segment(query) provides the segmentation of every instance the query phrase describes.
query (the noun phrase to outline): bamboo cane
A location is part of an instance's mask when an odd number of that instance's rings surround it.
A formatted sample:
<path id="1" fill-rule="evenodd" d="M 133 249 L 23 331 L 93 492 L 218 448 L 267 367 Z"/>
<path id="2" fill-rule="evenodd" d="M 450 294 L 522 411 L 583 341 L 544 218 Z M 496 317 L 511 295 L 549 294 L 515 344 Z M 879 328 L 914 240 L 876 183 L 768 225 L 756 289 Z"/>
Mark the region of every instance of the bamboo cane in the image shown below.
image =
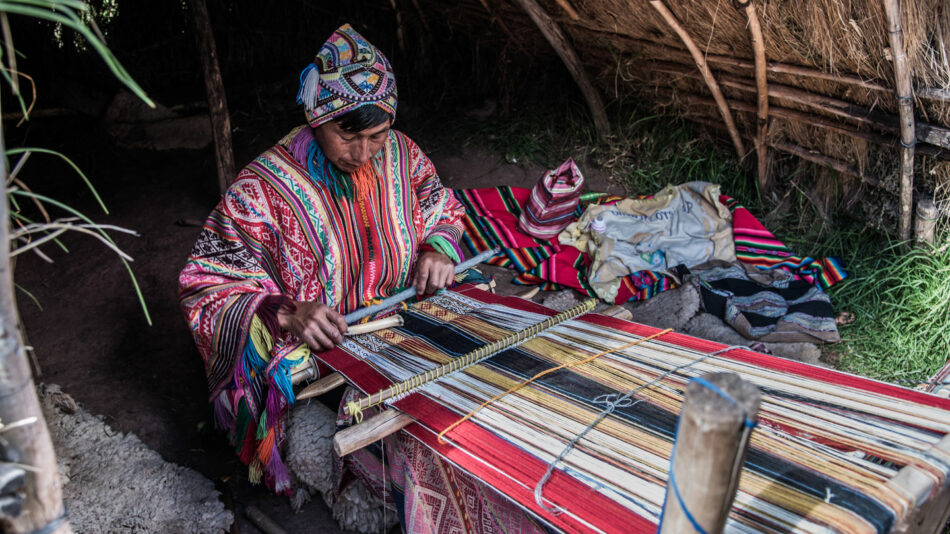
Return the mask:
<path id="1" fill-rule="evenodd" d="M 702 53 L 688 34 L 662 0 L 649 0 L 650 3 L 670 27 L 680 38 L 689 51 L 707 86 L 711 92 L 726 126 L 740 161 L 746 155 L 738 129 L 735 124 L 728 106 L 716 80 L 708 66 Z"/>
<path id="2" fill-rule="evenodd" d="M 913 172 L 916 141 L 912 82 L 910 70 L 907 64 L 901 22 L 900 4 L 898 0 L 885 0 L 886 15 L 894 66 L 895 88 L 900 117 L 900 130 L 902 149 L 900 164 L 901 174 L 898 232 L 900 240 L 910 240 L 912 228 Z"/>
<path id="3" fill-rule="evenodd" d="M 744 10 L 747 17 L 751 42 L 754 53 L 755 65 L 755 77 L 757 88 L 757 132 L 755 140 L 755 145 L 757 156 L 757 173 L 760 195 L 764 196 L 768 190 L 769 183 L 767 171 L 767 149 L 766 138 L 768 127 L 769 108 L 766 57 L 763 36 L 753 0 L 747 0 Z"/>
<path id="4" fill-rule="evenodd" d="M 516 0 L 517 4 L 527 13 L 566 66 L 584 96 L 590 110 L 598 136 L 603 139 L 610 135 L 610 128 L 605 109 L 599 94 L 591 82 L 577 54 L 558 25 L 543 9 L 535 0 Z"/>

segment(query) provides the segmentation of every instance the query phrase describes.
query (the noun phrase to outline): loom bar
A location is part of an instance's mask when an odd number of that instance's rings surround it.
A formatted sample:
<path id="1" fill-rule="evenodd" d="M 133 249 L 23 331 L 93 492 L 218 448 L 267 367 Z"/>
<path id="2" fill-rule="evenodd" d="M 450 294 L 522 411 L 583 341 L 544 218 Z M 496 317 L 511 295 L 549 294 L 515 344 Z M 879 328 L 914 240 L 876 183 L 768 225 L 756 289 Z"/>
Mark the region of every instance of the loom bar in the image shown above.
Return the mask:
<path id="1" fill-rule="evenodd" d="M 474 364 L 501 351 L 517 345 L 553 326 L 583 314 L 592 310 L 598 300 L 591 298 L 567 310 L 550 317 L 538 323 L 478 348 L 443 365 L 411 377 L 388 388 L 362 398 L 357 401 L 348 403 L 344 410 L 346 416 L 356 416 L 358 421 L 362 410 L 381 404 L 394 397 L 409 393 L 430 382 Z"/>
<path id="2" fill-rule="evenodd" d="M 398 431 L 413 422 L 412 418 L 403 412 L 393 409 L 387 409 L 367 419 L 363 422 L 340 431 L 335 434 L 333 440 L 333 446 L 336 453 L 341 457 L 345 456 Z"/>
<path id="3" fill-rule="evenodd" d="M 344 377 L 340 372 L 334 372 L 308 385 L 295 396 L 295 400 L 303 400 L 321 395 L 347 383 Z"/>
<path id="4" fill-rule="evenodd" d="M 368 316 L 398 304 L 416 295 L 418 290 L 414 287 L 410 287 L 396 294 L 385 299 L 379 303 L 356 310 L 344 316 L 344 320 L 348 325 L 356 322 Z M 502 250 L 498 247 L 481 253 L 455 266 L 454 272 L 457 274 L 489 259 L 498 254 Z"/>

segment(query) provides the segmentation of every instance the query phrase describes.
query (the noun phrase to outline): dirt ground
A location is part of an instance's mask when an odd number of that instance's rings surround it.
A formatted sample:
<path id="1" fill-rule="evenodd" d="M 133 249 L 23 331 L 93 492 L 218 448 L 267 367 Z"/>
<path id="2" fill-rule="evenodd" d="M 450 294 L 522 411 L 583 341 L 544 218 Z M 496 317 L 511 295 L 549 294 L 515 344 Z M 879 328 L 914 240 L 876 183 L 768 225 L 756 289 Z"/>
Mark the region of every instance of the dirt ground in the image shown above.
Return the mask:
<path id="1" fill-rule="evenodd" d="M 94 414 L 100 414 L 115 430 L 134 433 L 167 460 L 196 469 L 215 482 L 234 507 L 239 532 L 259 532 L 243 518 L 243 506 L 256 505 L 289 532 L 340 532 L 322 504 L 311 503 L 302 514 L 293 515 L 285 498 L 273 496 L 241 479 L 239 463 L 223 435 L 211 430 L 202 363 L 177 305 L 176 278 L 200 229 L 191 222 L 203 220 L 218 200 L 213 151 L 119 151 L 94 119 L 75 116 L 33 125 L 7 134 L 9 146 L 24 144 L 54 148 L 72 157 L 96 185 L 111 213 L 103 216 L 91 196 L 62 162 L 35 155 L 19 175 L 32 189 L 70 204 L 100 222 L 135 229 L 140 237 L 114 234 L 119 246 L 136 260 L 132 264 L 154 324 L 148 326 L 122 263 L 101 244 L 86 236 L 70 235 L 63 240 L 70 253 L 49 245 L 43 249 L 55 262 L 50 264 L 31 254 L 19 257 L 15 269 L 16 283 L 35 297 L 42 309 L 22 291 L 18 291 L 18 306 L 39 366 L 37 381 L 57 384 Z M 432 158 L 448 188 L 482 187 L 502 184 L 531 187 L 544 169 L 509 165 L 501 157 L 471 149 L 451 149 L 439 143 L 435 132 L 414 132 L 411 125 L 397 125 L 422 145 Z M 296 115 L 243 125 L 238 114 L 234 139 L 236 165 L 243 165 L 297 124 Z M 602 174 L 588 172 L 588 182 L 593 189 L 613 189 Z M 504 286 L 505 272 L 498 277 Z"/>

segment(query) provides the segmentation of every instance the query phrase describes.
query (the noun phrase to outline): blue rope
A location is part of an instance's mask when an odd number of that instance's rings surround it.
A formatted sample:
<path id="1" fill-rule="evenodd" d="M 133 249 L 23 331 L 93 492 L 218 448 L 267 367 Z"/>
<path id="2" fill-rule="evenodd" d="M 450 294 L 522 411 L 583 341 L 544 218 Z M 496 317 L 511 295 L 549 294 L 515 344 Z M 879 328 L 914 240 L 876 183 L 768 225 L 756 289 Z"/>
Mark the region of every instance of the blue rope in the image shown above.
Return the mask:
<path id="1" fill-rule="evenodd" d="M 678 433 L 680 426 L 678 422 L 674 439 L 674 443 L 671 453 L 669 473 L 669 482 L 673 493 L 684 514 L 697 533 L 706 534 L 706 532 L 696 520 L 686 505 L 679 491 L 674 472 L 674 464 L 676 444 L 678 437 Z M 751 431 L 757 425 L 757 421 L 753 421 L 749 419 L 743 407 L 732 397 L 714 384 L 701 377 L 693 377 L 689 382 L 695 382 L 712 391 L 739 408 L 743 413 L 743 427 L 745 432 Z M 665 499 L 659 520 L 657 530 L 658 534 L 661 531 L 666 507 Z"/>

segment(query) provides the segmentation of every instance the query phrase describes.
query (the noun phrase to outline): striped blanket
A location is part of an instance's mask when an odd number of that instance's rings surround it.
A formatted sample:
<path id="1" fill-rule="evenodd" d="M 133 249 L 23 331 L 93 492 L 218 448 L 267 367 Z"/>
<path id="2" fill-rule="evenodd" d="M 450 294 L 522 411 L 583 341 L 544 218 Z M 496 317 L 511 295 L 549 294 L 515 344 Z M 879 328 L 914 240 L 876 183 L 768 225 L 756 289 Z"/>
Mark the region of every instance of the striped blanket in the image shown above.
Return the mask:
<path id="1" fill-rule="evenodd" d="M 737 494 L 726 525 L 726 532 L 886 532 L 914 507 L 912 499 L 887 485 L 902 466 L 916 465 L 944 485 L 950 472 L 950 458 L 933 453 L 932 446 L 950 431 L 950 400 L 839 372 L 738 349 L 710 355 L 726 346 L 671 332 L 577 367 L 558 371 L 492 403 L 446 435 L 448 444 L 439 444 L 437 434 L 484 401 L 543 370 L 658 333 L 656 329 L 590 313 L 554 327 L 520 345 L 431 384 L 392 403 L 417 420 L 405 431 L 459 468 L 501 492 L 551 526 L 570 532 L 654 532 L 661 511 L 675 430 L 685 385 L 694 376 L 728 370 L 757 385 L 763 394 L 758 427 L 753 431 Z M 336 350 L 316 355 L 365 392 L 374 392 L 550 316 L 552 311 L 523 299 L 497 296 L 466 287 L 411 306 L 402 327 L 350 338 Z M 650 383 L 595 427 L 568 450 L 536 500 L 535 487 L 553 461 L 573 438 L 600 415 L 606 401 Z M 562 513 L 550 513 L 542 506 L 563 508 Z"/>
<path id="2" fill-rule="evenodd" d="M 555 240 L 543 240 L 534 238 L 518 230 L 518 220 L 530 195 L 530 189 L 503 186 L 493 188 L 456 190 L 455 195 L 466 208 L 464 241 L 469 249 L 475 253 L 501 246 L 505 253 L 490 262 L 495 265 L 514 268 L 517 272 L 514 283 L 526 285 L 543 284 L 543 289 L 573 288 L 592 296 L 596 296 L 588 281 L 589 256 L 573 247 L 561 245 Z M 732 212 L 736 254 L 740 261 L 766 269 L 782 268 L 791 272 L 800 278 L 827 288 L 847 276 L 839 262 L 832 258 L 820 259 L 798 256 L 768 231 L 746 208 L 730 197 L 722 195 L 719 200 Z M 680 272 L 665 273 L 643 270 L 624 278 L 614 303 L 646 299 L 660 292 L 677 287 Z M 573 217 L 579 217 L 588 205 L 617 202 L 622 197 L 600 193 L 586 193 L 582 197 Z"/>

